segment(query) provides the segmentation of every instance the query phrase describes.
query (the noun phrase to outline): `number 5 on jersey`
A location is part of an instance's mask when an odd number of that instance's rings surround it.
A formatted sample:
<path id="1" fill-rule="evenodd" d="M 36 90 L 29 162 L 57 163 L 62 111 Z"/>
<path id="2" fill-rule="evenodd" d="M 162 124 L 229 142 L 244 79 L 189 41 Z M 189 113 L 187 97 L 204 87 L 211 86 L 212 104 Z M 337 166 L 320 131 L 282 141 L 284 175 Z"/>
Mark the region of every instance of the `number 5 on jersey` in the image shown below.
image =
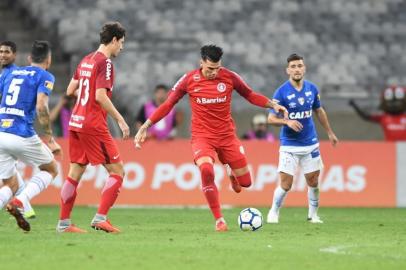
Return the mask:
<path id="1" fill-rule="evenodd" d="M 81 105 L 84 106 L 85 106 L 89 99 L 89 79 L 87 78 L 81 78 L 79 82 L 79 91 L 78 95 L 77 104 L 80 100 Z M 82 98 L 82 93 L 84 89 L 84 95 Z"/>
<path id="2" fill-rule="evenodd" d="M 8 105 L 11 106 L 16 104 L 18 99 L 18 96 L 20 92 L 20 85 L 23 83 L 24 79 L 20 79 L 14 78 L 10 84 L 7 94 L 5 102 L 7 106 Z"/>

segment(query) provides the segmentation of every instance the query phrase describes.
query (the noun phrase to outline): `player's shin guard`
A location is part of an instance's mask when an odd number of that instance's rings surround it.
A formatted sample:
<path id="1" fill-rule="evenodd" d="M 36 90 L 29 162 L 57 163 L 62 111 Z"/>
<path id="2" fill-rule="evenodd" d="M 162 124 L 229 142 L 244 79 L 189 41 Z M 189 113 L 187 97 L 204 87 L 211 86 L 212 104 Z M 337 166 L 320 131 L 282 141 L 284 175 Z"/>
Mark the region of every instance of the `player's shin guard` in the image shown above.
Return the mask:
<path id="1" fill-rule="evenodd" d="M 202 163 L 199 168 L 201 173 L 202 185 L 202 190 L 205 196 L 210 208 L 213 215 L 216 220 L 223 216 L 222 215 L 219 201 L 218 190 L 214 182 L 214 173 L 213 164 L 209 163 Z"/>
<path id="2" fill-rule="evenodd" d="M 13 195 L 13 193 L 10 187 L 6 185 L 4 185 L 4 186 L 0 188 L 0 209 L 4 208 L 4 207 L 9 201 Z"/>
<path id="3" fill-rule="evenodd" d="M 245 174 L 240 176 L 236 176 L 237 181 L 238 181 L 241 186 L 247 188 L 251 186 L 252 182 L 250 172 L 248 172 Z"/>
<path id="4" fill-rule="evenodd" d="M 110 175 L 102 191 L 101 201 L 98 209 L 97 214 L 103 215 L 107 215 L 108 212 L 115 202 L 118 196 L 120 189 L 122 185 L 123 179 L 121 176 L 117 175 Z"/>
<path id="5" fill-rule="evenodd" d="M 78 181 L 73 180 L 69 177 L 68 176 L 62 187 L 61 192 L 60 216 L 60 220 L 70 219 L 69 218 L 77 195 L 77 191 Z"/>
<path id="6" fill-rule="evenodd" d="M 287 194 L 287 190 L 286 192 L 281 186 L 279 186 L 274 190 L 273 202 L 271 210 L 272 211 L 277 214 L 279 213 L 279 209 L 280 209 Z"/>
<path id="7" fill-rule="evenodd" d="M 40 171 L 32 177 L 30 181 L 27 183 L 25 188 L 16 198 L 21 201 L 24 205 L 41 192 L 47 188 L 47 187 L 51 182 L 53 178 L 51 174 L 48 172 L 44 171 Z"/>
<path id="8" fill-rule="evenodd" d="M 311 218 L 315 216 L 316 215 L 317 217 L 317 212 L 319 205 L 319 188 L 317 187 L 310 187 L 309 185 L 308 190 L 308 198 L 309 208 L 308 217 Z"/>

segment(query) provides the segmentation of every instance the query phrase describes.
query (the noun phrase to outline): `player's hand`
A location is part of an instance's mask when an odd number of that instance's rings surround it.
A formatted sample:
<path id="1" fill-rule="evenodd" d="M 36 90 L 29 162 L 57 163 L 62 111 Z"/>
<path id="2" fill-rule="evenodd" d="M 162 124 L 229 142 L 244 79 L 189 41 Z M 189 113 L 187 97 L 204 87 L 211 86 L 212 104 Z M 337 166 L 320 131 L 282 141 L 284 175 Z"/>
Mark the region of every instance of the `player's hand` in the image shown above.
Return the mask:
<path id="1" fill-rule="evenodd" d="M 134 138 L 134 144 L 137 149 L 139 149 L 141 148 L 141 144 L 146 140 L 147 136 L 147 126 L 143 125 L 139 128 L 139 129 L 137 133 Z"/>
<path id="2" fill-rule="evenodd" d="M 331 132 L 327 134 L 329 135 L 328 136 L 330 141 L 333 146 L 336 146 L 339 140 L 338 139 L 334 133 L 332 132 Z"/>
<path id="3" fill-rule="evenodd" d="M 128 139 L 129 137 L 130 131 L 129 127 L 123 118 L 119 120 L 117 121 L 119 122 L 117 122 L 121 130 L 123 135 L 123 139 Z"/>
<path id="4" fill-rule="evenodd" d="M 283 117 L 286 119 L 288 119 L 288 110 L 283 106 L 276 103 L 274 103 L 273 108 L 274 111 L 278 114 L 283 114 Z"/>
<path id="5" fill-rule="evenodd" d="M 296 132 L 300 132 L 303 128 L 303 126 L 299 121 L 295 120 L 287 120 L 286 125 L 290 128 L 294 130 Z"/>
<path id="6" fill-rule="evenodd" d="M 53 137 L 50 137 L 50 139 L 46 141 L 46 143 L 48 147 L 54 155 L 58 155 L 62 156 L 62 149 L 60 145 L 55 141 Z"/>

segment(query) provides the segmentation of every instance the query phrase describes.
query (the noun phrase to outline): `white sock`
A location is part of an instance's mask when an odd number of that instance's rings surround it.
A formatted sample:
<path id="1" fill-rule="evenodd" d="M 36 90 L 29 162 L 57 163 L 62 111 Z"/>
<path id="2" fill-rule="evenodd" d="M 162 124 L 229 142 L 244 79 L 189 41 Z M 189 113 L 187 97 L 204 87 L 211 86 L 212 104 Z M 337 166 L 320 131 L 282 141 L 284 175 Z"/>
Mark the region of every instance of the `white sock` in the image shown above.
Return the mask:
<path id="1" fill-rule="evenodd" d="M 100 214 L 96 213 L 91 223 L 92 224 L 106 221 L 107 220 L 107 216 L 105 215 Z"/>
<path id="2" fill-rule="evenodd" d="M 272 206 L 271 211 L 272 211 L 277 214 L 279 213 L 279 209 L 280 209 L 287 194 L 287 190 L 286 192 L 281 186 L 279 186 L 275 189 L 274 193 Z"/>
<path id="3" fill-rule="evenodd" d="M 25 182 L 19 172 L 17 170 L 16 176 L 18 181 L 18 185 L 19 185 L 18 189 L 15 195 L 18 195 L 24 190 L 25 186 Z"/>
<path id="4" fill-rule="evenodd" d="M 308 204 L 309 206 L 308 217 L 311 218 L 316 215 L 317 215 L 317 211 L 319 206 L 319 188 L 317 187 L 310 187 L 309 185 L 308 190 Z"/>
<path id="5" fill-rule="evenodd" d="M 41 192 L 46 189 L 46 188 L 51 182 L 53 178 L 51 174 L 45 171 L 40 171 L 32 177 L 30 181 L 27 183 L 25 188 L 16 198 L 22 202 L 24 206 L 34 197 L 38 195 Z"/>
<path id="6" fill-rule="evenodd" d="M 20 173 L 17 170 L 16 176 L 18 181 L 19 187 L 15 195 L 17 196 L 24 190 L 25 186 L 25 182 L 22 177 Z M 33 210 L 33 209 L 29 201 L 28 201 L 23 205 L 24 207 L 24 212 L 27 213 Z"/>
<path id="7" fill-rule="evenodd" d="M 4 186 L 0 188 L 0 209 L 2 209 L 9 201 L 13 195 L 13 193 L 9 186 L 5 185 Z"/>

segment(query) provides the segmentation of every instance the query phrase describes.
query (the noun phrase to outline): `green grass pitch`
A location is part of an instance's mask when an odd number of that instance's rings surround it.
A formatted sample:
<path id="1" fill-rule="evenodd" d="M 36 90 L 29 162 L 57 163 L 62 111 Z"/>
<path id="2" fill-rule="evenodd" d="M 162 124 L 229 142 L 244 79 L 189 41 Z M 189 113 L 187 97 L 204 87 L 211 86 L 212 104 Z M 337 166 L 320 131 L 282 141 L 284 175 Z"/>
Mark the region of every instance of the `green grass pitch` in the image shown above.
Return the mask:
<path id="1" fill-rule="evenodd" d="M 243 232 L 238 229 L 237 217 L 241 208 L 227 209 L 223 211 L 229 226 L 229 233 L 216 233 L 211 215 L 207 209 L 136 209 L 111 209 L 110 216 L 112 222 L 123 230 L 122 234 L 114 235 L 92 230 L 89 225 L 96 208 L 78 207 L 74 209 L 73 220 L 80 227 L 89 229 L 89 234 L 57 234 L 55 230 L 58 214 L 58 207 L 36 207 L 37 218 L 31 222 L 32 228 L 31 233 L 23 233 L 5 211 L 0 212 L 0 269 L 50 269 L 54 270 L 105 269 L 117 270 L 126 269 L 231 269 L 235 270 L 268 269 L 358 269 L 406 269 L 406 209 L 398 209 L 322 208 L 319 212 L 325 224 L 309 224 L 305 221 L 307 208 L 282 208 L 279 224 L 266 224 L 257 232 Z M 265 217 L 268 209 L 260 208 Z"/>

